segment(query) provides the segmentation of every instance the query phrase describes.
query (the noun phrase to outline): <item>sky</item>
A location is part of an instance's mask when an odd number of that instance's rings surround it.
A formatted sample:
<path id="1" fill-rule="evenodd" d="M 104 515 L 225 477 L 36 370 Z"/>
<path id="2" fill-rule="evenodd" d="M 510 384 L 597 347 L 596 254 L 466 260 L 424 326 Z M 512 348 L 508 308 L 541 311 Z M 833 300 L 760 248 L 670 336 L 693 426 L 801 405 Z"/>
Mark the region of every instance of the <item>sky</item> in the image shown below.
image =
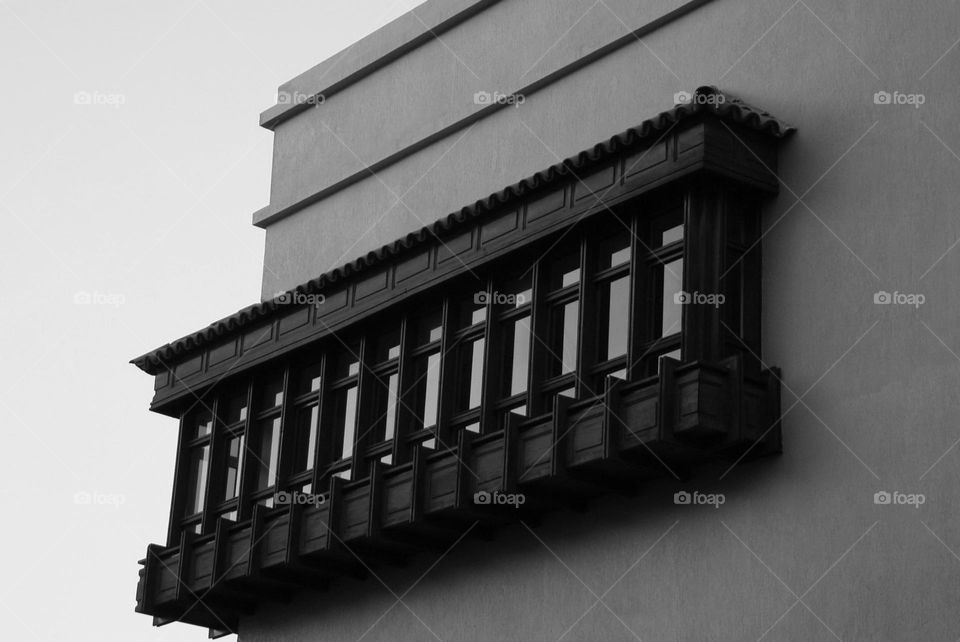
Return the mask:
<path id="1" fill-rule="evenodd" d="M 149 543 L 164 543 L 172 484 L 177 421 L 148 411 L 153 380 L 127 361 L 259 300 L 265 232 L 251 225 L 252 213 L 268 203 L 273 133 L 258 126 L 259 113 L 274 103 L 278 86 L 421 3 L 417 0 L 325 0 L 321 2 L 196 0 L 155 2 L 0 0 L 0 222 L 0 421 L 4 447 L 0 478 L 0 506 L 5 514 L 0 542 L 6 555 L 0 581 L 0 640 L 203 640 L 206 630 L 177 623 L 153 629 L 150 618 L 134 612 L 138 565 Z"/>

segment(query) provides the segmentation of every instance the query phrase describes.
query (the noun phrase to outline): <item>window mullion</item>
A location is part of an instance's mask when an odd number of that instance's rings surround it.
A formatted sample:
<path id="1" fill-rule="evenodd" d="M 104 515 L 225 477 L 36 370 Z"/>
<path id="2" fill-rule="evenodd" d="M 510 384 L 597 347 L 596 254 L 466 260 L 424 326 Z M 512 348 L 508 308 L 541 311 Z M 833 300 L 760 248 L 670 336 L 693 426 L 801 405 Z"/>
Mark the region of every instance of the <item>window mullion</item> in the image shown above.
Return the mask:
<path id="1" fill-rule="evenodd" d="M 186 433 L 188 429 L 188 423 L 191 413 L 189 409 L 181 414 L 179 431 L 178 435 L 177 452 L 171 501 L 170 516 L 168 524 L 167 546 L 174 546 L 180 541 L 181 525 L 184 515 L 185 497 L 188 484 L 189 467 L 187 461 L 188 453 Z"/>
<path id="2" fill-rule="evenodd" d="M 209 437 L 209 458 L 206 488 L 204 492 L 205 499 L 201 519 L 201 533 L 208 533 L 215 525 L 216 515 L 213 509 L 214 505 L 217 501 L 215 490 L 221 477 L 222 467 L 219 461 L 224 441 L 224 431 L 221 427 L 225 425 L 220 416 L 224 404 L 221 403 L 222 393 L 214 398 L 212 409 L 213 420 L 211 433 Z"/>
<path id="3" fill-rule="evenodd" d="M 393 464 L 405 463 L 409 458 L 410 448 L 406 438 L 410 434 L 412 425 L 415 420 L 414 411 L 416 390 L 415 381 L 415 371 L 411 354 L 415 337 L 414 326 L 409 315 L 404 315 L 401 320 L 400 335 L 400 353 L 398 358 L 397 373 L 398 378 L 396 408 L 396 420 L 394 430 L 393 443 L 391 451 Z"/>
<path id="4" fill-rule="evenodd" d="M 238 521 L 248 518 L 252 513 L 252 508 L 249 504 L 250 489 L 252 484 L 252 476 L 258 468 L 252 460 L 257 456 L 252 449 L 256 436 L 252 434 L 254 410 L 253 388 L 254 388 L 252 377 L 247 386 L 246 415 L 244 422 L 244 444 L 243 461 L 237 512 Z"/>
<path id="5" fill-rule="evenodd" d="M 634 215 L 631 219 L 631 255 L 629 268 L 630 280 L 630 301 L 628 309 L 629 318 L 628 325 L 628 344 L 626 368 L 626 379 L 630 381 L 642 378 L 643 358 L 642 346 L 646 337 L 650 336 L 649 306 L 645 305 L 649 300 L 647 289 L 651 287 L 652 276 L 646 257 L 649 238 L 646 234 L 640 216 Z"/>
<path id="6" fill-rule="evenodd" d="M 444 299 L 442 319 L 442 326 L 440 376 L 440 392 L 438 402 L 438 412 L 435 432 L 438 446 L 450 444 L 450 436 L 449 431 L 450 419 L 454 411 L 457 384 L 455 362 L 457 356 L 456 351 L 452 349 L 454 344 L 454 298 L 449 296 Z"/>
<path id="7" fill-rule="evenodd" d="M 544 299 L 548 289 L 546 261 L 542 259 L 533 265 L 532 286 L 532 298 L 530 314 L 530 365 L 528 371 L 527 400 L 528 416 L 536 416 L 546 411 L 544 407 L 542 382 L 546 379 L 547 368 L 551 358 L 549 351 L 551 349 L 549 332 L 550 306 Z"/>
<path id="8" fill-rule="evenodd" d="M 330 397 L 328 381 L 330 377 L 330 360 L 326 351 L 321 357 L 320 372 L 320 385 L 317 391 L 318 421 L 311 481 L 311 487 L 314 493 L 322 492 L 321 482 L 329 463 L 330 421 Z"/>
<path id="9" fill-rule="evenodd" d="M 280 418 L 280 435 L 278 447 L 277 476 L 275 482 L 275 491 L 283 488 L 290 478 L 296 447 L 296 413 L 293 407 L 293 376 L 292 369 L 288 364 L 284 369 L 282 381 L 282 400 Z"/>
<path id="10" fill-rule="evenodd" d="M 494 405 L 499 396 L 498 384 L 504 358 L 503 354 L 507 347 L 502 345 L 502 327 L 501 314 L 504 307 L 494 304 L 492 295 L 493 287 L 492 281 L 487 284 L 487 310 L 482 337 L 484 338 L 484 352 L 481 369 L 480 420 L 480 435 L 497 430 L 497 415 Z"/>
<path id="11" fill-rule="evenodd" d="M 368 332 L 360 337 L 359 362 L 359 370 L 356 381 L 356 405 L 354 412 L 353 446 L 350 458 L 350 479 L 358 479 L 364 477 L 367 471 L 365 464 L 367 446 L 369 442 L 369 432 L 371 428 L 371 416 L 375 406 L 373 402 L 374 387 L 377 376 L 373 373 L 371 361 L 373 341 Z"/>
<path id="12" fill-rule="evenodd" d="M 596 248 L 594 242 L 588 242 L 586 235 L 580 242 L 580 303 L 578 311 L 578 332 L 579 336 L 576 372 L 576 398 L 585 398 L 593 396 L 597 393 L 591 388 L 589 371 L 595 363 L 598 348 L 597 339 L 598 330 L 596 321 L 598 312 L 596 285 L 593 281 Z"/>

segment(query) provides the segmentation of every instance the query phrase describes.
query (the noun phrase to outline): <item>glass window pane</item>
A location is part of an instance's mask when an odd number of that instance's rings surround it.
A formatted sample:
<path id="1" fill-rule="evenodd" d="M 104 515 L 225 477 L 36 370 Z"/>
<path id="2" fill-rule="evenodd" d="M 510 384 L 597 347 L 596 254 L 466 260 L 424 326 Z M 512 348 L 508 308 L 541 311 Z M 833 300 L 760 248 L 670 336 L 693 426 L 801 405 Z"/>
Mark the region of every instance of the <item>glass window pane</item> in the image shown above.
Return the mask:
<path id="1" fill-rule="evenodd" d="M 338 355 L 336 359 L 334 374 L 335 379 L 341 379 L 345 377 L 358 374 L 360 365 L 359 360 L 359 354 L 360 348 L 358 343 L 354 343 L 343 349 Z"/>
<path id="2" fill-rule="evenodd" d="M 667 336 L 681 332 L 682 312 L 683 306 L 680 295 L 682 291 L 683 273 L 683 258 L 678 260 L 665 264 L 661 271 L 663 284 L 662 291 L 662 313 L 661 336 Z"/>
<path id="3" fill-rule="evenodd" d="M 221 518 L 234 523 L 237 519 L 237 510 L 231 510 L 225 512 L 220 515 Z"/>
<path id="4" fill-rule="evenodd" d="M 515 308 L 532 303 L 532 284 L 531 286 L 532 275 L 528 273 L 514 280 L 502 284 L 495 293 L 493 303 L 496 305 L 503 305 Z"/>
<path id="5" fill-rule="evenodd" d="M 550 346 L 552 366 L 549 373 L 549 377 L 572 372 L 576 369 L 578 343 L 579 300 L 574 300 L 553 308 L 551 312 Z"/>
<path id="6" fill-rule="evenodd" d="M 393 328 L 381 334 L 374 339 L 375 347 L 373 363 L 381 363 L 399 357 L 400 347 L 400 328 Z"/>
<path id="7" fill-rule="evenodd" d="M 243 389 L 236 391 L 223 399 L 223 408 L 219 411 L 225 424 L 230 425 L 246 420 L 248 410 L 247 405 L 247 390 L 245 386 Z"/>
<path id="8" fill-rule="evenodd" d="M 185 503 L 185 515 L 190 515 L 203 511 L 209 466 L 209 445 L 204 445 L 190 450 L 188 465 L 188 482 Z"/>
<path id="9" fill-rule="evenodd" d="M 672 359 L 680 360 L 680 348 L 661 355 L 657 362 L 661 362 L 662 362 L 664 357 L 668 357 Z M 658 371 L 659 369 L 659 363 L 658 364 Z"/>
<path id="10" fill-rule="evenodd" d="M 399 377 L 397 373 L 392 373 L 389 378 L 387 388 L 387 399 L 386 408 L 385 427 L 383 437 L 384 440 L 391 440 L 394 436 L 396 424 L 396 411 L 399 382 Z"/>
<path id="11" fill-rule="evenodd" d="M 479 288 L 467 298 L 460 299 L 455 306 L 458 320 L 457 327 L 464 328 L 483 323 L 486 319 L 486 315 L 487 305 L 490 299 L 489 291 Z"/>
<path id="12" fill-rule="evenodd" d="M 667 245 L 673 242 L 679 241 L 683 239 L 684 227 L 682 223 L 661 232 L 660 245 Z"/>
<path id="13" fill-rule="evenodd" d="M 550 276 L 549 281 L 551 291 L 578 284 L 580 277 L 580 255 L 579 251 L 574 251 L 555 260 L 549 266 Z"/>
<path id="14" fill-rule="evenodd" d="M 610 268 L 624 264 L 629 263 L 631 255 L 630 238 L 629 234 L 621 234 L 605 240 L 602 245 L 600 260 L 600 269 Z"/>
<path id="15" fill-rule="evenodd" d="M 483 357 L 485 342 L 483 337 L 461 346 L 459 361 L 459 369 L 458 392 L 459 398 L 458 409 L 465 410 L 479 407 L 481 398 L 483 373 Z"/>
<path id="16" fill-rule="evenodd" d="M 313 405 L 299 409 L 297 421 L 297 441 L 294 465 L 297 472 L 313 469 L 316 451 L 319 420 L 319 409 L 317 405 Z"/>
<path id="17" fill-rule="evenodd" d="M 301 395 L 310 392 L 315 392 L 319 390 L 321 385 L 321 365 L 319 361 L 306 366 L 300 370 L 297 380 L 296 395 Z"/>
<path id="18" fill-rule="evenodd" d="M 223 489 L 222 500 L 228 500 L 234 498 L 239 494 L 242 471 L 242 458 L 244 447 L 244 435 L 232 436 L 227 442 L 226 457 L 226 467 L 225 484 Z"/>
<path id="19" fill-rule="evenodd" d="M 418 359 L 415 373 L 417 390 L 415 411 L 417 415 L 417 423 L 419 428 L 428 428 L 433 426 L 437 423 L 440 382 L 440 353 L 435 353 Z"/>
<path id="20" fill-rule="evenodd" d="M 260 422 L 257 433 L 259 440 L 258 446 L 255 452 L 256 458 L 256 490 L 261 490 L 276 484 L 277 467 L 279 451 L 280 429 L 280 417 Z"/>
<path id="21" fill-rule="evenodd" d="M 426 345 L 440 340 L 442 335 L 442 310 L 435 310 L 419 318 L 416 324 L 416 344 L 419 346 Z"/>
<path id="22" fill-rule="evenodd" d="M 198 438 L 210 434 L 213 426 L 212 415 L 210 411 L 204 408 L 193 412 L 189 417 L 187 421 L 187 439 Z"/>
<path id="23" fill-rule="evenodd" d="M 506 347 L 504 354 L 505 359 L 504 368 L 504 385 L 505 393 L 510 396 L 526 392 L 529 366 L 531 333 L 529 317 L 522 317 L 509 323 L 505 329 L 504 336 Z"/>
<path id="24" fill-rule="evenodd" d="M 605 340 L 601 346 L 601 360 L 612 359 L 626 354 L 629 322 L 629 277 L 624 276 L 611 282 L 605 287 L 605 297 L 606 303 L 604 311 L 606 315 L 605 323 L 606 331 Z"/>
<path id="25" fill-rule="evenodd" d="M 356 424 L 357 394 L 357 386 L 353 385 L 338 391 L 335 424 L 339 432 L 337 436 L 340 440 L 340 459 L 352 457 Z"/>
<path id="26" fill-rule="evenodd" d="M 262 380 L 259 387 L 258 394 L 258 411 L 265 411 L 280 406 L 283 401 L 283 377 L 278 375 L 271 378 Z"/>
<path id="27" fill-rule="evenodd" d="M 373 443 L 392 439 L 395 432 L 397 399 L 399 380 L 399 374 L 395 371 L 387 375 L 381 375 L 374 383 L 374 406 L 372 414 L 373 426 L 371 438 Z"/>

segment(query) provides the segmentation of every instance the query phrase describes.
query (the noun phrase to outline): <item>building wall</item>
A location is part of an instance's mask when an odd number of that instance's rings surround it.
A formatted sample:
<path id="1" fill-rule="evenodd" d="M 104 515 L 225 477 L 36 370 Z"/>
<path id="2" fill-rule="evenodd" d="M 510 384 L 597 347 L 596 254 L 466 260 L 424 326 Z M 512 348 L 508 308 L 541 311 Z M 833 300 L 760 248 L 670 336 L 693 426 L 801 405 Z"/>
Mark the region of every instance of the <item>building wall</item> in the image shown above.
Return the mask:
<path id="1" fill-rule="evenodd" d="M 781 151 L 782 194 L 767 204 L 764 246 L 764 360 L 783 369 L 784 455 L 735 467 L 699 469 L 685 484 L 669 478 L 647 485 L 636 498 L 603 498 L 583 513 L 554 513 L 532 531 L 521 525 L 503 530 L 492 543 L 468 537 L 439 561 L 424 554 L 404 569 L 384 569 L 366 582 L 341 582 L 330 593 L 304 593 L 288 604 L 265 607 L 242 622 L 240 640 L 434 639 L 552 639 L 606 640 L 671 640 L 759 639 L 808 640 L 857 640 L 956 639 L 960 634 L 960 518 L 957 514 L 960 398 L 960 294 L 953 285 L 960 270 L 960 216 L 960 134 L 957 130 L 960 47 L 929 69 L 957 40 L 960 6 L 941 0 L 910 4 L 884 0 L 715 0 L 535 92 L 518 108 L 503 109 L 288 217 L 267 225 L 264 295 L 297 284 L 672 106 L 674 92 L 713 83 L 799 127 Z M 368 164 L 469 114 L 474 90 L 513 91 L 519 76 L 558 39 L 532 74 L 541 76 L 627 33 L 601 4 L 577 3 L 552 0 L 503 0 L 421 48 L 278 127 L 272 209 L 328 186 L 360 166 L 352 155 L 323 134 L 325 121 Z M 633 29 L 682 4 L 675 1 L 606 3 Z M 726 495 L 723 507 L 674 506 L 673 493 L 681 489 Z M 920 508 L 874 504 L 878 490 L 924 494 Z M 924 105 L 876 105 L 873 94 L 879 90 L 924 94 Z M 875 291 L 924 294 L 923 306 L 874 305 Z M 477 83 L 448 47 L 482 78 Z M 394 206 L 394 191 L 413 211 Z"/>

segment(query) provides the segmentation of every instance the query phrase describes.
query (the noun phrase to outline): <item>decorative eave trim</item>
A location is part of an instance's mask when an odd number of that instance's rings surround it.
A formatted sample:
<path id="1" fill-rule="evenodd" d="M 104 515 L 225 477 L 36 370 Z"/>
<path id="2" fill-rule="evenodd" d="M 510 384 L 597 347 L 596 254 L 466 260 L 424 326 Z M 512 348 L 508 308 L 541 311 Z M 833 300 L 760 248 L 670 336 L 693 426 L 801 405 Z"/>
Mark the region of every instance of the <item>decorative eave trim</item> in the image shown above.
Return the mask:
<path id="1" fill-rule="evenodd" d="M 369 274 L 372 270 L 419 247 L 463 230 L 477 218 L 491 212 L 500 211 L 534 192 L 572 177 L 582 177 L 614 156 L 648 143 L 679 124 L 707 116 L 714 116 L 718 119 L 775 139 L 782 139 L 795 132 L 795 128 L 769 114 L 713 87 L 699 87 L 686 104 L 680 104 L 594 146 L 471 204 L 395 241 L 277 296 L 273 299 L 251 305 L 204 328 L 133 359 L 131 363 L 149 374 L 156 375 L 171 367 L 177 359 L 200 348 L 208 346 L 216 339 L 249 328 L 256 322 L 289 310 L 284 301 L 296 296 L 316 294 L 334 285 Z"/>

